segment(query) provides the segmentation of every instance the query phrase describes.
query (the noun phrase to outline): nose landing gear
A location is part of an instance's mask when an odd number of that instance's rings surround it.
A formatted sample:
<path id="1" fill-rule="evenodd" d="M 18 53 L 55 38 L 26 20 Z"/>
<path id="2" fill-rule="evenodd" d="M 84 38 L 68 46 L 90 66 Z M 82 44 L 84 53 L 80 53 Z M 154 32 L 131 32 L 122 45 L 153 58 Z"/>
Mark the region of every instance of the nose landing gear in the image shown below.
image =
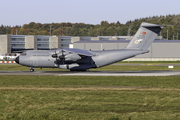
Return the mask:
<path id="1" fill-rule="evenodd" d="M 34 72 L 34 68 L 30 67 L 30 71 L 33 72 Z"/>

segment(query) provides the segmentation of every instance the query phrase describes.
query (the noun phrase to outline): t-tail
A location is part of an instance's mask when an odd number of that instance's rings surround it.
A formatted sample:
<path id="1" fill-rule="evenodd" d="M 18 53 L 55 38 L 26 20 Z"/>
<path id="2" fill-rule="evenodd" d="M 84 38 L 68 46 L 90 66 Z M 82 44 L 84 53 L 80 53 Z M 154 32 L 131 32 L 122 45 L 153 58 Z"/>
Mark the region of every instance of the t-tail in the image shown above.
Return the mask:
<path id="1" fill-rule="evenodd" d="M 162 25 L 151 24 L 149 23 L 144 22 L 142 23 L 141 23 L 140 27 L 133 38 L 125 49 L 135 49 L 148 50 L 148 49 L 154 40 L 157 36 L 164 26 Z"/>

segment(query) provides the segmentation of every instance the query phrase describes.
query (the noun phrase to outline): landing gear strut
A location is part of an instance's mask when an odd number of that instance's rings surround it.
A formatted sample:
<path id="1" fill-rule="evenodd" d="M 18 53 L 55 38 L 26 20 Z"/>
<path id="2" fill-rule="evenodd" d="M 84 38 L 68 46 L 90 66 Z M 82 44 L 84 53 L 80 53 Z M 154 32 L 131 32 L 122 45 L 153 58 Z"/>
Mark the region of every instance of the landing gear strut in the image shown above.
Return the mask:
<path id="1" fill-rule="evenodd" d="M 34 68 L 30 67 L 30 71 L 33 72 L 34 72 Z"/>

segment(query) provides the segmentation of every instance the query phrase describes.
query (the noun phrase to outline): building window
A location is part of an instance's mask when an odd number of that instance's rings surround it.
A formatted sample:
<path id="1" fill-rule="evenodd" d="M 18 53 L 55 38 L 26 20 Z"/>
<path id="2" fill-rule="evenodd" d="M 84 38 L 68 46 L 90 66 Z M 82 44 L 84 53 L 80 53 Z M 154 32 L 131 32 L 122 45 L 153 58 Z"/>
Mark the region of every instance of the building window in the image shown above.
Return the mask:
<path id="1" fill-rule="evenodd" d="M 40 38 L 36 40 L 39 41 L 49 42 L 49 39 L 42 39 L 44 38 L 40 39 Z"/>
<path id="2" fill-rule="evenodd" d="M 24 42 L 25 40 L 25 38 L 11 38 L 11 41 L 20 42 Z"/>

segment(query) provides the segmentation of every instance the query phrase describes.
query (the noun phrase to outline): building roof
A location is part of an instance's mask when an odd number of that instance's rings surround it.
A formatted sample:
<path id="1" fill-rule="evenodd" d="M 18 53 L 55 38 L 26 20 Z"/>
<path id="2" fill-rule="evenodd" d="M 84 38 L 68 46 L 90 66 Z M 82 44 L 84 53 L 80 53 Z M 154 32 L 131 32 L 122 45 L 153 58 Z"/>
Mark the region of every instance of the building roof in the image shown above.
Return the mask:
<path id="1" fill-rule="evenodd" d="M 131 41 L 129 40 L 86 40 L 88 41 L 80 40 L 82 41 L 78 41 L 74 43 L 128 43 Z M 169 43 L 180 42 L 180 40 L 171 40 L 164 39 L 160 40 L 155 40 L 152 42 L 161 42 L 159 43 L 168 42 Z"/>

